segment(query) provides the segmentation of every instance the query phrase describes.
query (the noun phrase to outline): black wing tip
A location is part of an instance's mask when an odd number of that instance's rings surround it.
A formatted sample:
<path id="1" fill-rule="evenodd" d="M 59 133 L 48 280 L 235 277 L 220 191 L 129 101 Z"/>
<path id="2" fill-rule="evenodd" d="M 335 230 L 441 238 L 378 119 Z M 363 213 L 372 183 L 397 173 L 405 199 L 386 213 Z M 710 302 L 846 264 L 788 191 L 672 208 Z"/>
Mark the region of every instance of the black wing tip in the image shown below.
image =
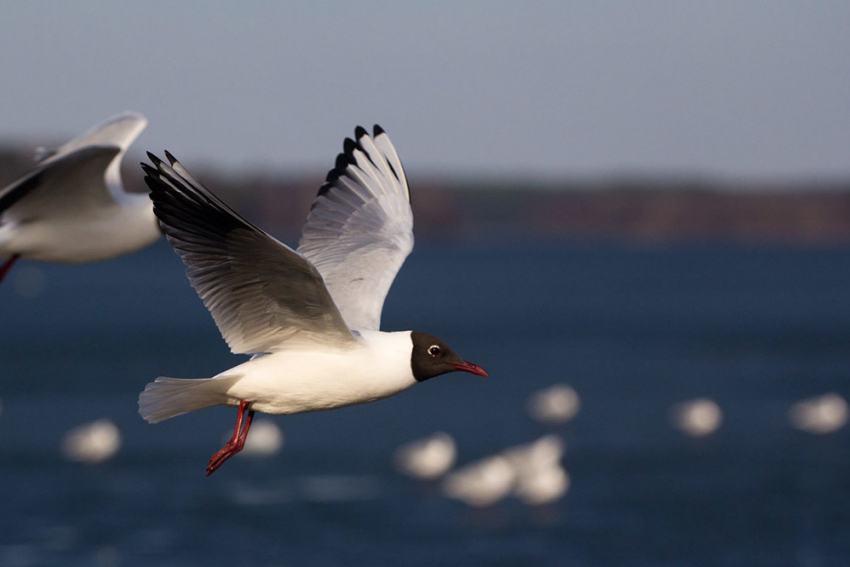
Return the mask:
<path id="1" fill-rule="evenodd" d="M 353 148 L 346 148 L 345 152 L 338 154 L 337 159 L 336 157 L 334 168 L 341 173 L 347 168 L 349 164 L 354 163 L 353 158 Z"/>
<path id="2" fill-rule="evenodd" d="M 320 188 L 316 197 L 320 197 L 328 193 L 333 187 L 334 182 L 344 175 L 349 165 L 357 165 L 357 160 L 354 155 L 355 150 L 360 150 L 371 163 L 375 163 L 370 155 L 366 153 L 360 141 L 364 136 L 369 137 L 368 131 L 360 125 L 355 127 L 354 133 L 355 139 L 346 137 L 343 142 L 343 152 L 337 155 L 335 162 L 334 167 L 328 171 L 325 182 Z M 377 136 L 386 133 L 380 125 L 374 124 L 373 129 L 374 133 L 373 138 Z M 398 178 L 398 175 L 392 167 L 392 165 L 388 163 L 391 173 Z"/>
<path id="3" fill-rule="evenodd" d="M 149 198 L 156 203 L 156 197 L 157 193 L 161 190 L 164 184 L 159 178 L 151 176 L 151 173 L 146 171 L 147 175 L 144 177 L 144 181 L 150 190 L 148 194 Z"/>
<path id="4" fill-rule="evenodd" d="M 334 167 L 328 171 L 325 181 L 325 184 L 320 188 L 319 196 L 325 193 L 330 189 L 330 185 L 341 176 L 342 176 L 349 163 L 349 161 L 345 154 L 342 153 L 337 156 Z"/>
<path id="5" fill-rule="evenodd" d="M 161 162 L 162 164 L 162 160 L 156 156 L 156 155 L 149 151 L 147 151 L 146 154 L 149 160 L 156 166 L 158 166 Z"/>
<path id="6" fill-rule="evenodd" d="M 354 155 L 354 150 L 359 150 L 372 165 L 376 165 L 373 159 L 360 142 L 364 136 L 368 138 L 368 134 L 366 130 L 360 126 L 357 126 L 355 130 L 356 141 L 349 138 L 344 139 L 344 152 L 348 157 L 348 163 L 352 165 L 357 165 L 357 159 Z"/>
<path id="7" fill-rule="evenodd" d="M 332 184 L 332 180 L 329 180 L 321 186 L 317 194 L 317 197 L 320 197 L 326 194 L 331 190 L 333 186 Z M 330 179 L 332 171 L 328 176 Z M 314 201 L 313 206 L 316 206 Z M 337 175 L 333 180 L 339 176 Z M 312 210 L 312 205 L 311 207 Z"/>
<path id="8" fill-rule="evenodd" d="M 346 170 L 351 163 L 356 163 L 353 156 L 353 149 L 357 146 L 355 142 L 347 137 L 344 142 L 344 152 L 337 155 L 335 162 L 334 167 L 328 171 L 325 179 L 325 183 L 321 186 L 318 192 L 317 197 L 324 195 L 330 191 L 334 182 L 344 175 Z"/>
<path id="9" fill-rule="evenodd" d="M 343 153 L 347 158 L 349 164 L 356 163 L 353 154 L 355 150 L 360 148 L 359 142 L 357 142 L 350 138 L 345 138 L 343 145 Z"/>
<path id="10" fill-rule="evenodd" d="M 157 169 L 162 169 L 160 166 L 165 163 L 164 161 L 154 154 L 151 151 L 146 152 L 148 158 L 153 164 Z M 177 159 L 167 150 L 164 150 L 164 154 L 165 156 L 172 166 L 176 163 L 179 163 Z M 145 165 L 144 163 L 141 165 Z"/>

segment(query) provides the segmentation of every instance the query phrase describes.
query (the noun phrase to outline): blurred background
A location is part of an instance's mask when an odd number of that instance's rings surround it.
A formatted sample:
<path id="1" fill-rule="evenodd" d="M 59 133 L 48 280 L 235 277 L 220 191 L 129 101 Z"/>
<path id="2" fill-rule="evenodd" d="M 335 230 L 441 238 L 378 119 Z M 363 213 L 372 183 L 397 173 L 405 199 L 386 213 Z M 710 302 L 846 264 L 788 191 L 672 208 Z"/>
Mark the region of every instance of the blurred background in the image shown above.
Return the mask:
<path id="1" fill-rule="evenodd" d="M 150 426 L 137 415 L 137 393 L 155 376 L 203 377 L 237 364 L 184 275 L 182 263 L 164 241 L 134 255 L 96 264 L 72 266 L 20 261 L 0 287 L 0 565 L 124 565 L 845 565 L 850 559 L 850 469 L 847 396 L 850 365 L 850 42 L 845 2 L 529 2 L 20 2 L 0 6 L 0 186 L 29 170 L 37 147 L 58 145 L 122 110 L 139 110 L 150 123 L 123 160 L 125 185 L 143 191 L 138 161 L 167 149 L 246 218 L 293 246 L 326 171 L 356 125 L 380 124 L 390 135 L 406 167 L 412 190 L 417 244 L 387 297 L 382 328 L 432 331 L 490 372 L 490 379 L 450 375 L 376 404 L 308 415 L 269 417 L 256 447 L 204 479 L 206 461 L 232 429 L 235 410 L 218 407 Z"/>

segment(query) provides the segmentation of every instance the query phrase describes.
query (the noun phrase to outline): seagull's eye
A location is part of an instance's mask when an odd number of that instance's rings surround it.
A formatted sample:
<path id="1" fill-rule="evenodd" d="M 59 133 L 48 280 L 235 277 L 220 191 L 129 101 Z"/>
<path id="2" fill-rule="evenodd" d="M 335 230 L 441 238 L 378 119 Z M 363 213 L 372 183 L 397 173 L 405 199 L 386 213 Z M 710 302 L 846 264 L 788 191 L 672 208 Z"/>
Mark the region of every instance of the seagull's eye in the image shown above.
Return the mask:
<path id="1" fill-rule="evenodd" d="M 428 351 L 429 355 L 434 357 L 438 356 L 442 353 L 442 349 L 437 345 L 433 345 L 428 348 Z"/>

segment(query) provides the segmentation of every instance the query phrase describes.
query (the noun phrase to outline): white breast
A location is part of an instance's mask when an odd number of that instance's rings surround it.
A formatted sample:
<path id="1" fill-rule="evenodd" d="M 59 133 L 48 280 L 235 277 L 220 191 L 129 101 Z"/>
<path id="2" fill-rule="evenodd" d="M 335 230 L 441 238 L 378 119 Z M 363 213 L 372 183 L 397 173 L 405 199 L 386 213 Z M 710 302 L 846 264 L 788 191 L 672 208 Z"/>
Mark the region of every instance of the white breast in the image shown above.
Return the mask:
<path id="1" fill-rule="evenodd" d="M 252 400 L 251 409 L 272 414 L 289 414 L 323 410 L 374 401 L 399 393 L 416 383 L 410 365 L 412 343 L 409 331 L 390 333 L 369 331 L 361 334 L 361 341 L 356 347 L 345 349 L 322 348 L 285 350 L 256 358 L 223 373 L 216 378 L 241 376 L 227 392 L 229 403 L 236 405 L 241 400 Z"/>
<path id="2" fill-rule="evenodd" d="M 45 261 L 69 263 L 83 263 L 103 260 L 134 252 L 156 241 L 161 235 L 149 198 L 145 195 L 129 195 L 125 203 L 99 209 L 71 211 L 64 215 L 50 214 L 30 222 L 14 224 L 7 235 L 0 234 L 0 257 L 13 253 L 18 253 L 27 258 Z M 8 254 L 3 253 L 8 247 Z"/>

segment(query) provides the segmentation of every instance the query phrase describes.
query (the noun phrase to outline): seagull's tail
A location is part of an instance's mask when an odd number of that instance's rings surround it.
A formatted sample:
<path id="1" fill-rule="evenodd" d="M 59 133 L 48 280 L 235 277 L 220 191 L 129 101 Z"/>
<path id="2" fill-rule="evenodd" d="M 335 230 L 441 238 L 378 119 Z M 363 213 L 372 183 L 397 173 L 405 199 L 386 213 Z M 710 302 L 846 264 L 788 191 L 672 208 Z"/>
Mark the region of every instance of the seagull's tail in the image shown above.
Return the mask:
<path id="1" fill-rule="evenodd" d="M 227 404 L 229 397 L 226 392 L 239 377 L 195 379 L 181 379 L 165 377 L 159 377 L 153 382 L 147 384 L 144 391 L 139 395 L 139 413 L 147 422 L 154 423 L 185 413 L 217 405 Z"/>

